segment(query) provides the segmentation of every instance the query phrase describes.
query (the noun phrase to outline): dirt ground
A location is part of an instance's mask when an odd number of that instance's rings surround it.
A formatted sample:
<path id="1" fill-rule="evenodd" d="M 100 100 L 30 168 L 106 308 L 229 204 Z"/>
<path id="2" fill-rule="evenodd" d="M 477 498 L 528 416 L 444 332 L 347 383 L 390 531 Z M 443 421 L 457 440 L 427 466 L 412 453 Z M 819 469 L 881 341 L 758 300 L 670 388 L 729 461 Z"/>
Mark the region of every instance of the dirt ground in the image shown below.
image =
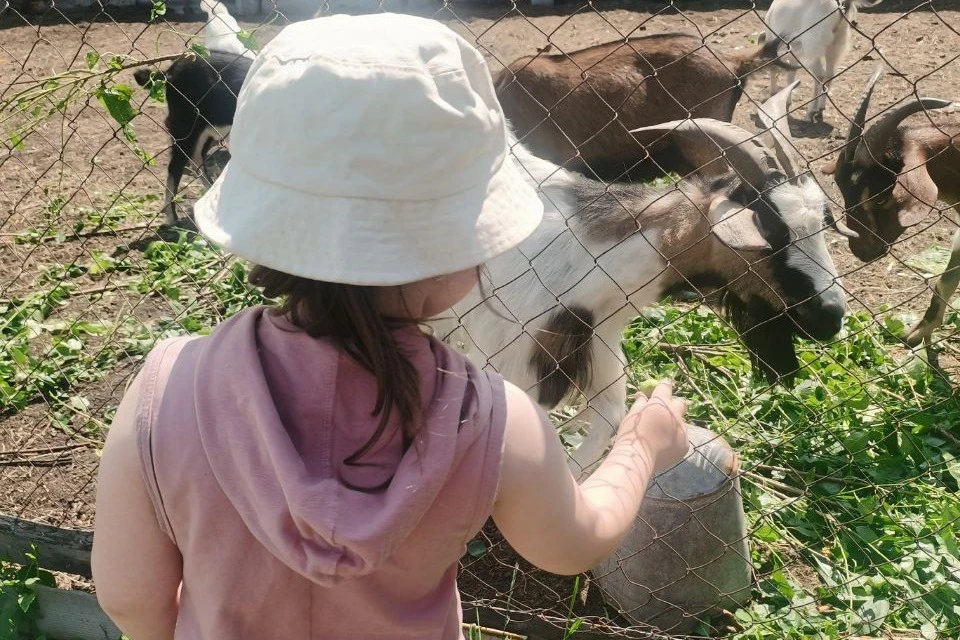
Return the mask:
<path id="1" fill-rule="evenodd" d="M 145 167 L 94 99 L 65 118 L 48 123 L 17 152 L 0 151 L 0 299 L 28 292 L 42 267 L 67 262 L 149 237 L 160 219 L 116 235 L 90 236 L 74 241 L 17 245 L 12 237 L 28 227 L 43 226 L 50 198 L 60 192 L 67 200 L 59 214 L 62 222 L 86 207 L 103 204 L 117 193 L 161 194 L 167 165 L 165 154 L 153 167 Z M 712 47 L 725 51 L 751 46 L 751 37 L 760 30 L 762 10 L 750 10 L 748 2 L 680 2 L 670 8 L 663 2 L 594 2 L 594 9 L 577 3 L 541 8 L 520 4 L 519 12 L 481 4 L 455 2 L 438 17 L 484 50 L 494 73 L 507 62 L 552 44 L 554 51 L 568 51 L 624 37 L 671 32 L 698 34 Z M 874 112 L 909 94 L 915 86 L 921 95 L 960 100 L 960 2 L 890 1 L 860 14 L 852 48 L 843 62 L 844 70 L 831 89 L 824 124 L 809 128 L 792 121 L 799 149 L 816 170 L 834 157 L 867 79 L 882 59 L 889 70 L 872 99 Z M 12 10 L 0 11 L 0 101 L 41 78 L 72 68 L 84 68 L 87 52 L 128 54 L 145 60 L 182 51 L 186 37 L 201 30 L 199 19 L 162 20 L 156 25 L 145 25 L 146 8 L 65 16 L 53 11 L 26 19 Z M 0 417 L 0 511 L 64 526 L 90 527 L 98 443 L 48 429 L 46 404 L 39 403 L 18 414 Z M 923 273 L 905 264 L 912 257 L 933 246 L 947 247 L 957 224 L 950 212 L 906 236 L 886 257 L 867 266 L 855 260 L 840 236 L 830 233 L 829 244 L 854 310 L 865 309 L 874 314 L 923 312 L 931 294 Z M 161 124 L 166 110 L 138 90 L 134 98 L 143 111 L 133 122 L 140 147 L 154 155 L 169 145 Z M 161 302 L 120 300 L 108 297 L 90 299 L 82 313 L 102 318 L 131 314 L 146 321 L 171 312 Z M 136 365 L 133 361 L 122 363 L 111 375 L 82 391 L 92 400 L 91 412 L 116 404 Z M 768 79 L 762 71 L 749 81 L 746 94 L 759 103 L 766 97 Z M 755 131 L 751 101 L 742 99 L 734 122 Z M 256 39 L 263 45 L 281 28 L 282 19 L 256 30 Z M 955 336 L 945 343 L 944 363 L 955 364 L 960 342 Z M 799 110 L 811 92 L 812 84 L 806 76 L 794 100 Z M 842 210 L 842 200 L 831 178 L 820 177 L 821 184 Z M 119 79 L 136 88 L 131 71 L 123 71 Z M 937 115 L 939 121 L 957 121 L 955 112 Z M 251 30 L 258 22 L 243 22 Z"/>

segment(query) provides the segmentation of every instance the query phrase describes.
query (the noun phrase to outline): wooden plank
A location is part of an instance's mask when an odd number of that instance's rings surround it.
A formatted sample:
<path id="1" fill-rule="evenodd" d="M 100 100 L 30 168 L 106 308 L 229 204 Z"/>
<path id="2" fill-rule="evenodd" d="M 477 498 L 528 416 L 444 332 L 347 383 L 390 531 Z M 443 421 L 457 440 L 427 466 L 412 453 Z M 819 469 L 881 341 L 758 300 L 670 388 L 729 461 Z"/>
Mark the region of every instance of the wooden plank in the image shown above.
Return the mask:
<path id="1" fill-rule="evenodd" d="M 525 637 L 512 633 L 489 628 L 473 624 L 463 624 L 463 635 L 468 640 L 529 640 Z"/>
<path id="2" fill-rule="evenodd" d="M 121 635 L 120 631 L 100 608 L 95 597 L 87 592 L 61 590 L 49 587 L 36 586 L 39 615 L 37 621 L 38 630 L 52 640 L 118 640 Z"/>
<path id="3" fill-rule="evenodd" d="M 564 630 L 570 628 L 570 622 L 561 618 L 542 616 L 516 611 L 507 611 L 497 608 L 481 606 L 464 609 L 464 619 L 475 620 L 489 628 L 502 629 L 524 636 L 529 640 L 556 640 L 564 635 Z M 578 640 L 610 640 L 610 638 L 619 638 L 635 640 L 668 640 L 672 637 L 652 627 L 643 627 L 639 626 L 625 627 L 596 624 L 584 619 L 573 636 Z"/>
<path id="4" fill-rule="evenodd" d="M 29 563 L 25 554 L 31 552 L 31 545 L 35 545 L 41 566 L 46 569 L 90 577 L 90 557 L 93 535 L 92 531 L 66 529 L 6 516 L 0 514 L 0 557 L 8 561 L 23 564 Z"/>
<path id="5" fill-rule="evenodd" d="M 50 587 L 36 586 L 39 615 L 37 621 L 38 630 L 51 640 L 118 640 L 121 632 L 99 606 L 95 596 L 86 592 L 61 590 Z M 470 624 L 464 624 L 464 636 L 471 640 L 527 640 L 523 636 Z"/>
<path id="6" fill-rule="evenodd" d="M 35 544 L 41 568 L 90 577 L 90 554 L 93 536 L 91 531 L 66 529 L 0 515 L 0 558 L 17 563 L 29 563 L 25 555 Z M 102 640 L 106 638 L 117 639 L 119 634 L 112 636 L 103 635 L 116 629 L 97 605 L 95 597 L 83 592 L 62 591 L 54 595 L 55 589 L 38 587 L 38 591 L 43 591 L 51 609 L 44 613 L 53 632 L 43 631 L 53 640 Z M 567 621 L 485 607 L 476 607 L 464 610 L 464 620 L 476 620 L 480 625 L 464 625 L 477 627 L 484 640 L 552 640 L 562 633 Z M 576 637 L 585 640 L 607 640 L 613 632 L 622 638 L 660 640 L 669 637 L 655 631 L 638 628 L 610 628 L 585 622 L 577 630 Z M 95 635 L 58 636 L 54 633 L 69 632 L 72 628 L 84 629 Z M 76 616 L 77 623 L 70 622 Z"/>

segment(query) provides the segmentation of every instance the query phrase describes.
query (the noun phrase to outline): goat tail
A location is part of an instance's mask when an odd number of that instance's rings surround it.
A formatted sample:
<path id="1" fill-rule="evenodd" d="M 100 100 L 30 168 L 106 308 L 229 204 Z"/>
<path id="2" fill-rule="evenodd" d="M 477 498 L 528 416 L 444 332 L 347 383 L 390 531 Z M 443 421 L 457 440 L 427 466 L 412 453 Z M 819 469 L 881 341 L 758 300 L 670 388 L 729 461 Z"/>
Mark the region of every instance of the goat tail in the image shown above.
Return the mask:
<path id="1" fill-rule="evenodd" d="M 156 78 L 163 76 L 162 72 L 144 68 L 137 70 L 134 74 L 134 78 L 138 85 L 145 88 L 150 82 L 152 77 Z"/>
<path id="2" fill-rule="evenodd" d="M 767 33 L 762 33 L 759 38 L 757 47 L 741 52 L 734 52 L 727 55 L 735 66 L 735 71 L 738 77 L 743 78 L 770 64 L 790 70 L 795 70 L 800 67 L 789 54 L 789 47 L 784 41 L 776 37 L 767 39 Z"/>

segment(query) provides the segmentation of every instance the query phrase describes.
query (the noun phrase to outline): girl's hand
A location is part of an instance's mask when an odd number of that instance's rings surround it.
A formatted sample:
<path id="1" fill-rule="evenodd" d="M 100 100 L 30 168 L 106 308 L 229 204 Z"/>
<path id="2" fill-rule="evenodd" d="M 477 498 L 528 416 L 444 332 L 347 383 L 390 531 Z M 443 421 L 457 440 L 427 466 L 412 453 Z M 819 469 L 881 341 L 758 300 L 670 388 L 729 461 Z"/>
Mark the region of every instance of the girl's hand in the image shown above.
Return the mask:
<path id="1" fill-rule="evenodd" d="M 633 405 L 618 430 L 617 441 L 627 441 L 644 449 L 654 463 L 654 473 L 660 473 L 672 467 L 684 459 L 688 451 L 687 428 L 683 419 L 686 411 L 686 400 L 672 395 L 673 385 L 668 381 L 660 381 L 649 393 L 649 399 L 642 391 L 649 391 L 642 385 Z"/>

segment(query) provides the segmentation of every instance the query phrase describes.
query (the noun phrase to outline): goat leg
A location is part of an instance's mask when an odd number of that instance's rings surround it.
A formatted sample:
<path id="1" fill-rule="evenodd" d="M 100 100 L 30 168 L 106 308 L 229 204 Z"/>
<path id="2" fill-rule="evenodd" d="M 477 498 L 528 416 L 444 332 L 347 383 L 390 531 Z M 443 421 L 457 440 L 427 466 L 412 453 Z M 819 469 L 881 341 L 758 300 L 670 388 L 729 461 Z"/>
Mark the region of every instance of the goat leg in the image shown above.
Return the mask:
<path id="1" fill-rule="evenodd" d="M 809 104 L 806 114 L 806 120 L 811 123 L 822 122 L 826 99 L 826 71 L 822 62 L 818 60 L 810 65 L 807 71 L 814 77 L 814 89 L 812 100 Z"/>
<path id="2" fill-rule="evenodd" d="M 581 480 L 594 471 L 601 461 L 612 439 L 626 415 L 627 389 L 623 358 L 596 339 L 594 352 L 596 356 L 594 376 L 588 388 L 584 390 L 584 396 L 587 400 L 587 406 L 579 415 L 585 415 L 589 412 L 590 418 L 585 437 L 580 445 L 573 453 L 569 462 L 574 477 Z M 612 342 L 619 350 L 619 341 Z"/>
<path id="3" fill-rule="evenodd" d="M 175 200 L 179 186 L 181 180 L 188 161 L 188 157 L 181 147 L 175 141 L 171 151 L 171 159 L 168 168 L 168 175 L 166 185 L 166 199 L 162 209 L 166 215 L 166 225 L 174 225 L 178 220 Z"/>
<path id="4" fill-rule="evenodd" d="M 940 277 L 935 287 L 933 299 L 923 317 L 915 326 L 906 333 L 903 339 L 909 346 L 914 347 L 923 342 L 926 346 L 929 358 L 932 334 L 942 324 L 949 301 L 960 284 L 960 228 L 954 235 L 952 243 L 951 255 L 946 269 Z"/>
<path id="5" fill-rule="evenodd" d="M 591 403 L 580 415 L 588 412 L 592 415 L 583 440 L 569 458 L 568 464 L 572 474 L 579 482 L 593 473 L 602 461 L 605 453 L 622 420 L 626 415 L 625 398 L 619 402 L 612 402 L 608 399 L 599 398 Z"/>
<path id="6" fill-rule="evenodd" d="M 770 65 L 769 97 L 776 95 L 779 91 L 779 81 L 781 70 L 775 65 Z"/>

